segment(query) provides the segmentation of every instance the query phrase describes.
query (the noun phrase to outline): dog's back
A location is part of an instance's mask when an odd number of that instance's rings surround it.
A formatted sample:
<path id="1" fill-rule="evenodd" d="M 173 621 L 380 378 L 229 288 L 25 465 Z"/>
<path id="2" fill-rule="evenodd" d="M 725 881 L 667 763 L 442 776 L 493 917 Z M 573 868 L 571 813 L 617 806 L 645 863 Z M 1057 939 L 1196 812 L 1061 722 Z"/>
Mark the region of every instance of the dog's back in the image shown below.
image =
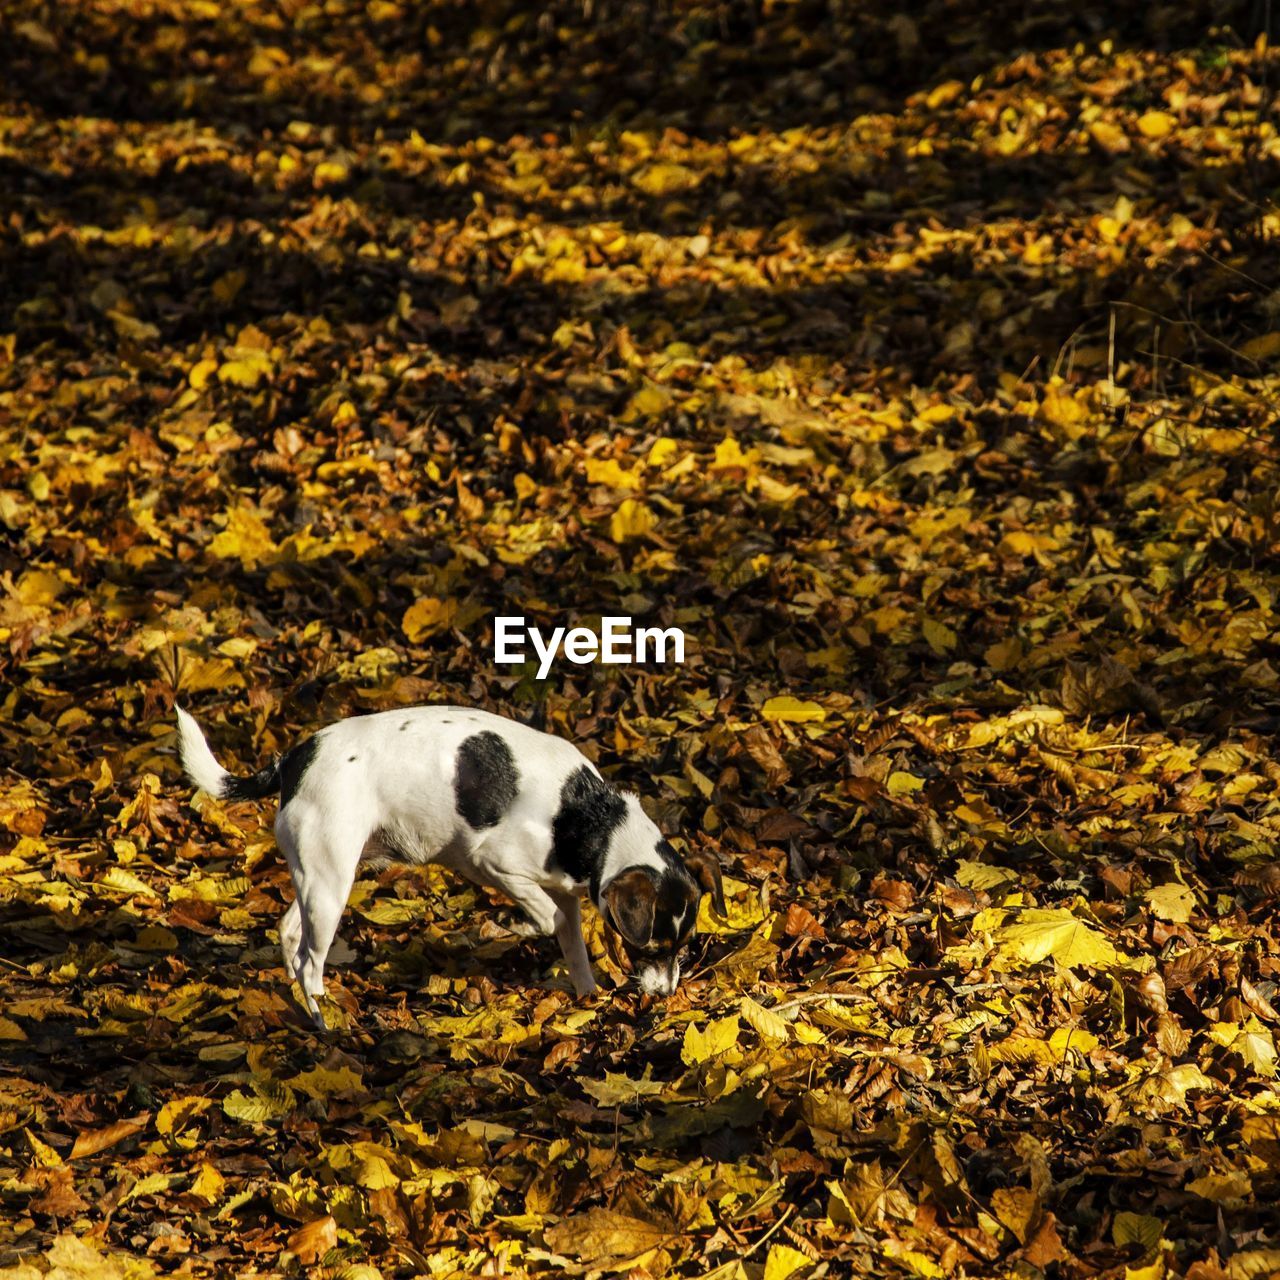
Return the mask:
<path id="1" fill-rule="evenodd" d="M 327 727 L 291 751 L 281 762 L 281 807 L 276 826 L 283 846 L 307 843 L 309 832 L 320 830 L 363 848 L 365 856 L 419 863 L 440 860 L 457 866 L 475 845 L 494 835 L 518 844 L 530 823 L 544 829 L 554 818 L 556 801 L 567 777 L 580 768 L 594 769 L 573 744 L 488 712 L 453 706 L 428 706 L 355 717 Z"/>

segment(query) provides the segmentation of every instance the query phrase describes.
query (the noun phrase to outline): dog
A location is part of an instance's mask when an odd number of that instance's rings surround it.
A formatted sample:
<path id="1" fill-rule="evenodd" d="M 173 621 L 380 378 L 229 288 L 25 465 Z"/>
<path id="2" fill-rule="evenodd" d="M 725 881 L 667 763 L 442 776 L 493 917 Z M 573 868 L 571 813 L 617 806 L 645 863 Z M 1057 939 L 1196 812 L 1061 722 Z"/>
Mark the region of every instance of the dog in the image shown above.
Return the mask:
<path id="1" fill-rule="evenodd" d="M 177 707 L 181 762 L 192 783 L 221 800 L 256 800 L 279 790 L 275 835 L 290 871 L 296 898 L 281 919 L 279 931 L 286 975 L 293 976 L 319 1029 L 325 1025 L 317 1000 L 324 995 L 324 967 L 360 863 L 439 864 L 510 896 L 527 918 L 529 932 L 557 937 L 577 996 L 597 991 L 581 929 L 580 896 L 586 891 L 632 961 L 642 993 L 665 996 L 674 993 L 680 977 L 680 954 L 692 936 L 702 891 L 710 892 L 717 912 L 725 912 L 721 872 L 715 857 L 702 850 L 680 858 L 634 796 L 605 782 L 593 764 L 570 742 L 491 713 L 457 706 L 433 705 L 359 716 L 328 725 L 252 776 L 233 776 L 217 762 L 193 716 Z"/>

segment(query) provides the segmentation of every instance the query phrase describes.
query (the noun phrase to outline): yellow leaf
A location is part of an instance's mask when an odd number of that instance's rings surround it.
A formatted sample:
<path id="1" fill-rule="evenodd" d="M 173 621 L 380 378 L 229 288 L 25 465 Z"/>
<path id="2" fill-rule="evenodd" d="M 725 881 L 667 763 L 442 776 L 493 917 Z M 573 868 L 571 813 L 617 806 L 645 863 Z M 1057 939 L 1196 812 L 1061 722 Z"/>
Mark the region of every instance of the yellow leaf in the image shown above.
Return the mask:
<path id="1" fill-rule="evenodd" d="M 676 456 L 679 451 L 679 446 L 676 440 L 663 435 L 654 441 L 646 458 L 646 465 L 653 467 L 665 466 L 670 459 Z"/>
<path id="2" fill-rule="evenodd" d="M 260 1092 L 251 1097 L 236 1089 L 223 1102 L 223 1111 L 229 1118 L 252 1124 L 262 1124 L 287 1114 L 292 1109 L 292 1099 L 287 1090 L 282 1090 L 279 1097 Z"/>
<path id="3" fill-rule="evenodd" d="M 987 1053 L 990 1060 L 998 1062 L 1042 1064 L 1047 1065 L 1054 1061 L 1052 1053 L 1046 1041 L 1034 1036 L 1024 1035 L 1012 1035 L 987 1047 Z"/>
<path id="4" fill-rule="evenodd" d="M 924 780 L 908 772 L 902 771 L 894 771 L 889 774 L 886 785 L 889 794 L 899 796 L 913 793 L 921 789 L 924 785 Z"/>
<path id="5" fill-rule="evenodd" d="M 180 1178 L 185 1175 L 173 1173 L 153 1173 L 143 1177 L 131 1185 L 123 1198 L 122 1204 L 133 1199 L 165 1192 Z"/>
<path id="6" fill-rule="evenodd" d="M 223 274 L 213 285 L 212 292 L 217 300 L 224 303 L 229 303 L 233 301 L 243 287 L 247 279 L 247 274 L 244 269 L 237 268 Z"/>
<path id="7" fill-rule="evenodd" d="M 18 1042 L 27 1040 L 28 1036 L 20 1025 L 8 1017 L 0 1016 L 0 1041 L 11 1041 Z"/>
<path id="8" fill-rule="evenodd" d="M 547 1229 L 545 1235 L 548 1247 L 556 1253 L 587 1264 L 610 1263 L 609 1270 L 625 1270 L 613 1264 L 620 1261 L 635 1261 L 659 1247 L 669 1238 L 669 1233 L 655 1224 L 606 1209 L 592 1209 L 585 1213 L 572 1216 Z"/>
<path id="9" fill-rule="evenodd" d="M 1185 885 L 1175 882 L 1170 883 L 1147 890 L 1144 896 L 1154 917 L 1173 923 L 1185 923 L 1189 920 L 1195 905 L 1195 897 L 1191 890 Z"/>
<path id="10" fill-rule="evenodd" d="M 1017 874 L 1005 868 L 962 858 L 958 863 L 956 879 L 961 886 L 978 891 L 988 892 L 1016 882 Z M 982 815 L 974 811 L 971 818 L 966 816 L 965 821 L 982 820 Z"/>
<path id="11" fill-rule="evenodd" d="M 1000 542 L 1000 549 L 1015 555 L 1023 556 L 1034 555 L 1039 552 L 1056 549 L 1058 545 L 1057 540 L 1048 535 L 1031 533 L 1023 530 L 1007 533 Z"/>
<path id="12" fill-rule="evenodd" d="M 337 1069 L 318 1068 L 290 1077 L 287 1084 L 313 1098 L 325 1098 L 336 1095 L 346 1095 L 362 1093 L 364 1089 L 361 1075 L 349 1067 L 343 1066 Z"/>
<path id="13" fill-rule="evenodd" d="M 232 359 L 220 365 L 217 374 L 219 381 L 244 388 L 253 388 L 270 370 L 269 362 L 259 359 Z"/>
<path id="14" fill-rule="evenodd" d="M 201 359 L 191 369 L 188 376 L 189 384 L 196 390 L 201 390 L 208 384 L 209 380 L 218 370 L 218 361 L 213 359 Z"/>
<path id="15" fill-rule="evenodd" d="M 314 170 L 314 179 L 315 185 L 319 186 L 346 181 L 349 175 L 349 169 L 344 163 L 333 161 L 321 161 Z"/>
<path id="16" fill-rule="evenodd" d="M 944 624 L 929 618 L 925 618 L 922 624 L 922 633 L 926 641 L 935 654 L 942 655 L 955 648 L 957 643 L 957 636 L 954 630 Z"/>
<path id="17" fill-rule="evenodd" d="M 696 1065 L 732 1051 L 736 1045 L 739 1032 L 739 1019 L 735 1013 L 724 1018 L 709 1021 L 704 1031 L 692 1023 L 686 1028 L 681 1057 L 685 1065 Z"/>
<path id="18" fill-rule="evenodd" d="M 1086 1055 L 1099 1046 L 1100 1040 L 1087 1031 L 1077 1028 L 1059 1028 L 1051 1034 L 1048 1043 L 1055 1061 L 1061 1061 L 1070 1053 L 1076 1053 L 1082 1056 Z"/>
<path id="19" fill-rule="evenodd" d="M 658 163 L 646 166 L 631 176 L 631 182 L 645 194 L 661 197 L 690 190 L 701 183 L 701 175 L 682 165 L 671 163 Z"/>
<path id="20" fill-rule="evenodd" d="M 1247 357 L 1254 360 L 1268 360 L 1280 355 L 1280 331 L 1273 331 L 1252 338 L 1242 344 L 1240 351 Z"/>
<path id="21" fill-rule="evenodd" d="M 153 897 L 158 896 L 153 888 L 134 874 L 121 867 L 112 866 L 96 883 L 100 886 L 131 894 Z"/>
<path id="22" fill-rule="evenodd" d="M 1102 968 L 1120 963 L 1121 956 L 1105 936 L 1092 929 L 1068 910 L 1060 908 L 1044 909 L 1034 908 L 1022 912 L 1015 923 L 1000 928 L 995 935 L 996 945 L 1007 959 L 1033 965 L 1051 957 L 1063 965 Z"/>
<path id="23" fill-rule="evenodd" d="M 62 1158 L 56 1150 L 28 1129 L 24 1129 L 24 1135 L 27 1141 L 33 1162 L 40 1167 L 51 1168 L 59 1166 L 63 1163 Z"/>
<path id="24" fill-rule="evenodd" d="M 927 108 L 931 111 L 935 111 L 954 102 L 966 93 L 967 86 L 964 82 L 957 80 L 949 80 L 941 83 L 928 92 L 925 100 Z"/>
<path id="25" fill-rule="evenodd" d="M 1015 636 L 1011 636 L 990 646 L 984 651 L 984 661 L 997 673 L 1003 673 L 1011 670 L 1017 666 L 1024 656 L 1024 650 L 1021 640 Z M 976 724 L 970 731 L 971 745 L 983 745 L 973 741 L 977 731 L 987 727 Z"/>
<path id="26" fill-rule="evenodd" d="M 763 1280 L 785 1280 L 798 1270 L 813 1267 L 813 1260 L 807 1255 L 789 1246 L 781 1244 L 775 1244 L 770 1247 L 765 1263 Z"/>
<path id="27" fill-rule="evenodd" d="M 748 996 L 742 996 L 739 1008 L 742 1017 L 763 1039 L 776 1042 L 785 1042 L 788 1038 L 790 1025 L 781 1015 L 759 1004 Z"/>
<path id="28" fill-rule="evenodd" d="M 190 1122 L 213 1105 L 212 1099 L 196 1095 L 173 1099 L 163 1105 L 156 1118 L 156 1128 L 161 1135 L 171 1139 L 174 1145 L 187 1149 L 193 1149 L 198 1141 L 198 1133 L 190 1127 Z"/>
<path id="29" fill-rule="evenodd" d="M 1116 1213 L 1112 1226 L 1112 1237 L 1114 1243 L 1121 1246 L 1134 1243 L 1140 1244 L 1148 1254 L 1155 1250 L 1163 1237 L 1164 1229 L 1162 1221 L 1157 1217 L 1125 1211 Z"/>
<path id="30" fill-rule="evenodd" d="M 797 699 L 788 695 L 770 697 L 761 707 L 761 714 L 764 719 L 775 722 L 799 723 L 812 722 L 823 722 L 826 718 L 826 709 L 817 702 Z"/>
<path id="31" fill-rule="evenodd" d="M 376 1151 L 369 1151 L 360 1155 L 356 1169 L 355 1180 L 361 1186 L 369 1190 L 378 1190 L 397 1186 L 400 1180 L 383 1153 Z M 370 1143 L 352 1144 L 357 1147 L 372 1147 L 377 1145 Z"/>
<path id="32" fill-rule="evenodd" d="M 1208 1173 L 1186 1184 L 1186 1189 L 1194 1194 L 1229 1207 L 1236 1207 L 1253 1195 L 1253 1188 L 1250 1174 L 1241 1170 L 1232 1170 L 1224 1173 Z"/>
<path id="33" fill-rule="evenodd" d="M 620 544 L 644 536 L 653 530 L 657 523 L 656 516 L 648 506 L 634 499 L 625 499 L 611 516 L 610 531 L 613 541 Z"/>
<path id="34" fill-rule="evenodd" d="M 1166 136 L 1177 127 L 1177 118 L 1168 112 L 1153 110 L 1146 112 L 1138 118 L 1137 124 L 1140 131 L 1144 136 L 1151 138 L 1161 138 Z"/>
<path id="35" fill-rule="evenodd" d="M 765 501 L 782 504 L 791 503 L 805 491 L 801 485 L 792 483 L 784 483 L 776 480 L 766 473 L 759 473 L 755 479 L 758 494 Z"/>
<path id="36" fill-rule="evenodd" d="M 1146 1265 L 1134 1266 L 1125 1266 L 1125 1280 L 1165 1280 L 1167 1273 L 1167 1267 L 1166 1258 L 1162 1255 L 1156 1257 L 1154 1261 Z"/>
<path id="37" fill-rule="evenodd" d="M 635 490 L 641 488 L 641 480 L 637 470 L 624 470 L 615 458 L 599 459 L 589 457 L 586 461 L 586 472 L 589 483 L 606 485 L 615 488 Z"/>
<path id="38" fill-rule="evenodd" d="M 457 614 L 457 603 L 452 600 L 441 600 L 430 597 L 421 597 L 405 611 L 402 621 L 402 628 L 409 640 L 415 644 L 424 638 L 446 630 L 453 625 Z"/>
<path id="39" fill-rule="evenodd" d="M 28 570 L 17 580 L 16 591 L 18 599 L 25 605 L 46 608 L 51 605 L 65 589 L 66 585 L 56 573 L 46 570 Z"/>
<path id="40" fill-rule="evenodd" d="M 1040 1211 L 1039 1199 L 1030 1188 L 1022 1187 L 996 1189 L 992 1196 L 992 1208 L 999 1221 L 1013 1233 L 1020 1243 L 1025 1244 L 1030 1234 L 1031 1225 Z"/>
<path id="41" fill-rule="evenodd" d="M 1177 1066 L 1155 1070 L 1120 1091 L 1136 1108 L 1159 1113 L 1170 1107 L 1187 1110 L 1186 1094 L 1192 1090 L 1213 1090 L 1216 1086 L 1194 1063 L 1184 1063 Z"/>
<path id="42" fill-rule="evenodd" d="M 190 1188 L 190 1193 L 212 1204 L 221 1198 L 225 1185 L 225 1179 L 210 1162 L 203 1162 L 197 1175 Z"/>
<path id="43" fill-rule="evenodd" d="M 643 1097 L 663 1094 L 667 1086 L 662 1082 L 652 1080 L 652 1064 L 646 1064 L 644 1073 L 640 1079 L 632 1079 L 624 1074 L 607 1072 L 601 1081 L 583 1079 L 579 1082 L 585 1091 L 589 1093 L 600 1107 L 616 1107 L 633 1104 Z"/>
<path id="44" fill-rule="evenodd" d="M 758 461 L 761 452 L 753 447 L 744 453 L 736 438 L 730 435 L 723 438 L 716 447 L 711 467 L 712 470 L 742 468 L 750 471 Z"/>
<path id="45" fill-rule="evenodd" d="M 664 388 L 652 383 L 648 383 L 633 395 L 624 414 L 624 420 L 631 420 L 640 417 L 650 417 L 657 416 L 665 410 L 671 401 L 671 393 Z"/>
<path id="46" fill-rule="evenodd" d="M 102 1253 L 88 1243 L 68 1232 L 59 1236 L 48 1251 L 46 1257 L 52 1269 L 47 1272 L 48 1280 L 122 1280 L 126 1273 L 125 1269 L 116 1258 Z"/>
<path id="47" fill-rule="evenodd" d="M 1262 1280 L 1267 1277 L 1273 1277 L 1280 1269 L 1280 1248 L 1265 1247 L 1236 1253 L 1227 1262 L 1226 1273 L 1229 1280 Z"/>
<path id="48" fill-rule="evenodd" d="M 34 19 L 28 19 L 15 24 L 13 28 L 14 33 L 45 50 L 52 52 L 58 49 L 58 41 L 49 29 Z"/>
<path id="49" fill-rule="evenodd" d="M 1129 150 L 1130 144 L 1128 138 L 1122 129 L 1113 123 L 1100 120 L 1091 123 L 1088 127 L 1089 133 L 1098 144 L 1106 150 L 1114 154 Z"/>
<path id="50" fill-rule="evenodd" d="M 1211 1040 L 1237 1054 L 1257 1075 L 1267 1078 L 1275 1077 L 1277 1068 L 1277 1052 L 1272 1033 L 1252 1014 L 1243 1027 L 1233 1022 L 1219 1022 L 1212 1025 L 1209 1034 Z"/>
<path id="51" fill-rule="evenodd" d="M 253 511 L 244 507 L 234 507 L 227 512 L 225 528 L 214 537 L 210 544 L 210 553 L 220 558 L 238 558 L 245 568 L 252 568 L 275 552 L 276 546 L 263 520 Z"/>

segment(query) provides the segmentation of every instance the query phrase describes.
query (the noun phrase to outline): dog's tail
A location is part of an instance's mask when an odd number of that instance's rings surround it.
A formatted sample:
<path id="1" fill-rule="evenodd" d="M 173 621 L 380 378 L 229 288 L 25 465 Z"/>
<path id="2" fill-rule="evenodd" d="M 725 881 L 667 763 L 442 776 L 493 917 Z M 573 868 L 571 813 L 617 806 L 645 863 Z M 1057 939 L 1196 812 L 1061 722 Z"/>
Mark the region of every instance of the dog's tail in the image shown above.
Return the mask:
<path id="1" fill-rule="evenodd" d="M 231 774 L 220 765 L 212 753 L 197 723 L 192 716 L 180 707 L 175 707 L 178 722 L 181 760 L 188 777 L 197 786 L 216 798 L 236 801 L 259 799 L 277 791 L 279 786 L 279 765 L 278 761 L 248 777 L 239 777 Z"/>

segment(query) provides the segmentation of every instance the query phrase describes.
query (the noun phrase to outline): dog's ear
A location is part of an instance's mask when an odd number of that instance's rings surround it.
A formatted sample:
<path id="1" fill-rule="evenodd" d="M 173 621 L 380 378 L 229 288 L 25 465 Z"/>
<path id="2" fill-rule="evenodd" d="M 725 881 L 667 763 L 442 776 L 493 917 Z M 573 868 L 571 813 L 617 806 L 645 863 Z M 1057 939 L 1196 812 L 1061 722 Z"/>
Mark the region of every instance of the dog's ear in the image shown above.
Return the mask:
<path id="1" fill-rule="evenodd" d="M 657 890 L 650 873 L 639 867 L 623 872 L 612 880 L 602 893 L 607 918 L 617 932 L 629 943 L 637 947 L 644 947 L 652 940 L 655 917 Z"/>
<path id="2" fill-rule="evenodd" d="M 717 914 L 723 917 L 727 914 L 719 863 L 713 854 L 704 849 L 692 851 L 685 859 L 685 865 L 703 890 L 711 894 L 714 908 Z"/>

